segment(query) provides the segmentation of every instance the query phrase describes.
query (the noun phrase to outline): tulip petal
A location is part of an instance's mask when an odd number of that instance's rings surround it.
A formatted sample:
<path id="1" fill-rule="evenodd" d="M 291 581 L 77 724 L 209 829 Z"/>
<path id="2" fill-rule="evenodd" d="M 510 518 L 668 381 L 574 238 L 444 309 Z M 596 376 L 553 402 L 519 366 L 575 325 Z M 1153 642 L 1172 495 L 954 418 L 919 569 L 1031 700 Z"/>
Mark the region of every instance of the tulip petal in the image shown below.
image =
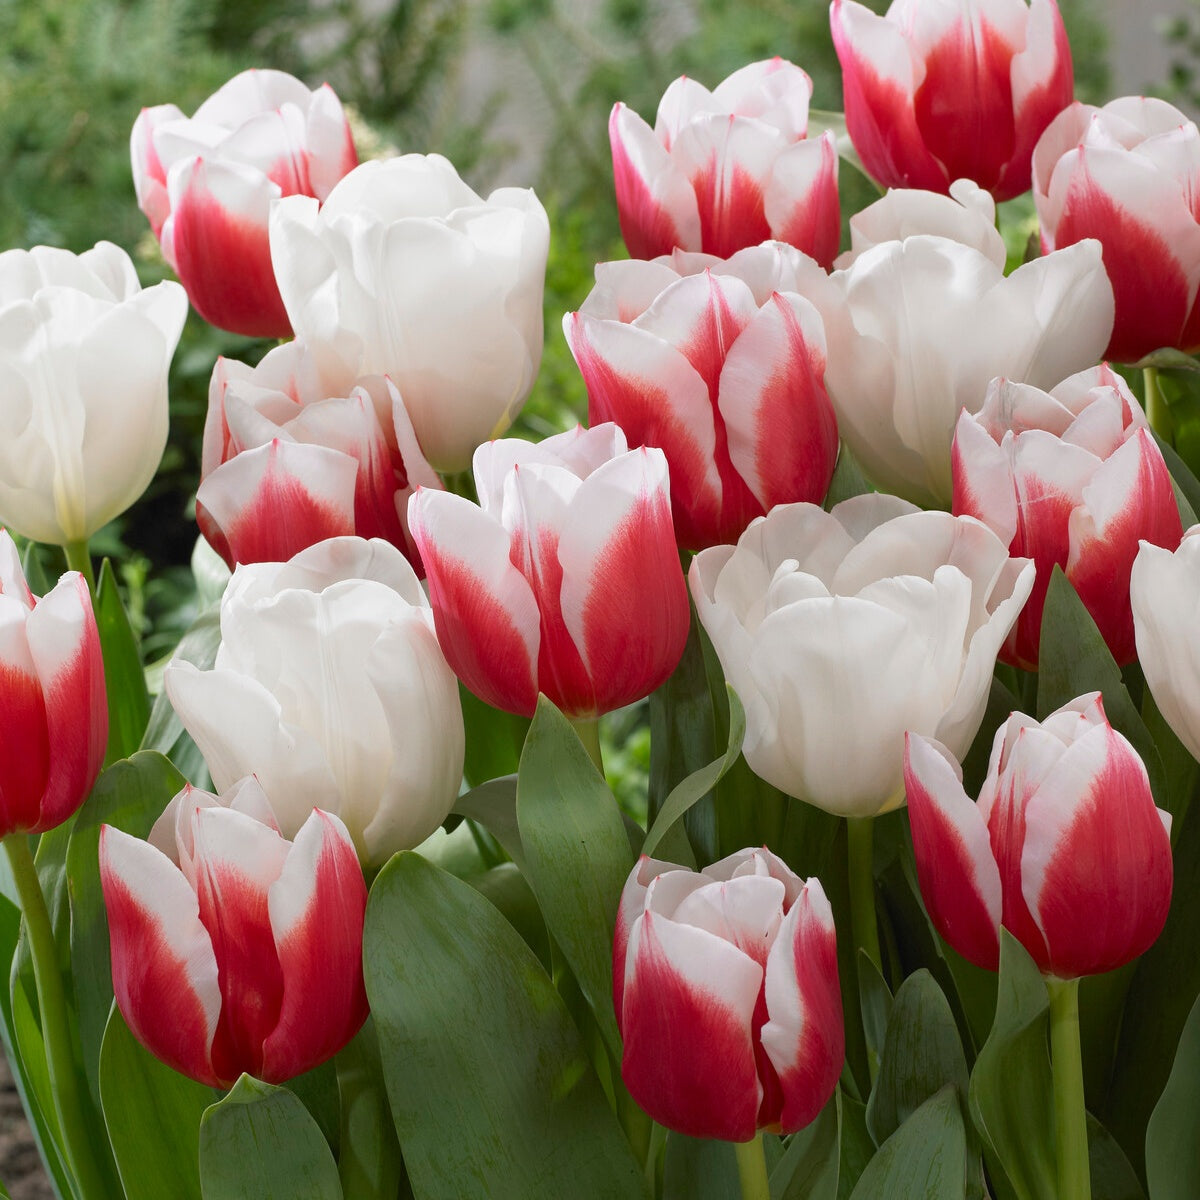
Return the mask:
<path id="1" fill-rule="evenodd" d="M 647 889 L 652 881 L 666 872 L 677 872 L 698 878 L 677 864 L 651 858 L 643 853 L 635 864 L 622 890 L 615 923 L 613 961 L 614 1008 L 619 1026 L 622 1021 L 622 1004 L 625 978 L 627 949 L 633 925 L 645 909 Z"/>
<path id="2" fill-rule="evenodd" d="M 841 216 L 837 186 L 839 161 L 833 131 L 826 131 L 821 137 L 796 143 L 776 159 L 764 192 L 764 213 L 773 239 L 793 245 L 828 269 L 837 255 Z"/>
<path id="3" fill-rule="evenodd" d="M 28 609 L 14 597 L 3 594 L 0 598 L 0 831 L 3 835 L 31 828 L 38 823 L 51 762 L 50 744 L 47 733 L 47 711 L 42 686 L 30 653 L 27 634 Z"/>

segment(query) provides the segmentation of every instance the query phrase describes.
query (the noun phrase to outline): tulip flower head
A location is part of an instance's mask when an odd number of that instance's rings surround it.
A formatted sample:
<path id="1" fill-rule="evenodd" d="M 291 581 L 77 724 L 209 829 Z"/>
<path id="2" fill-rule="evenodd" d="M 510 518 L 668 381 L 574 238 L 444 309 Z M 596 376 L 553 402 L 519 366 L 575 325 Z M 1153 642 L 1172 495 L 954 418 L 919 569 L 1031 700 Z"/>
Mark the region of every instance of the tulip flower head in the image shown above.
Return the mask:
<path id="1" fill-rule="evenodd" d="M 453 494 L 419 489 L 410 501 L 409 523 L 425 565 L 437 634 L 451 666 L 470 690 L 490 704 L 510 712 L 531 716 L 542 691 L 569 717 L 592 717 L 644 698 L 671 674 L 683 653 L 689 622 L 687 595 L 673 535 L 666 460 L 658 449 L 627 450 L 624 434 L 613 424 L 551 436 L 536 445 L 516 439 L 497 440 L 476 450 L 474 468 L 479 506 Z"/>
<path id="2" fill-rule="evenodd" d="M 1173 877 L 1168 814 L 1155 807 L 1145 767 L 1131 745 L 1108 724 L 1098 692 L 1065 704 L 1041 723 L 1015 712 L 996 733 L 987 775 L 977 803 L 966 797 L 958 761 L 941 743 L 911 732 L 906 738 L 905 777 L 918 877 L 925 905 L 936 928 L 959 954 L 985 969 L 998 970 L 1000 925 L 1010 930 L 1045 974 L 1067 979 L 1114 970 L 1144 952 L 1160 934 L 1169 908 Z"/>
<path id="3" fill-rule="evenodd" d="M 339 100 L 327 84 L 314 91 L 283 71 L 248 69 L 227 82 L 188 119 L 173 103 L 142 109 L 131 136 L 132 167 L 138 202 L 198 313 L 217 327 L 257 337 L 286 337 L 292 333 L 271 265 L 268 224 L 271 202 L 278 197 L 300 194 L 324 201 L 336 182 L 358 162 L 351 134 Z"/>
<path id="4" fill-rule="evenodd" d="M 736 545 L 707 549 L 695 557 L 688 576 L 697 612 L 746 711 L 745 759 L 755 773 L 786 793 L 840 816 L 868 817 L 903 804 L 902 758 L 905 729 L 924 730 L 964 754 L 982 722 L 997 652 L 1033 585 L 1034 567 L 1027 559 L 1012 559 L 1000 539 L 975 519 L 919 510 L 895 497 L 872 493 L 846 501 L 827 512 L 812 504 L 781 505 L 750 525 Z"/>
<path id="5" fill-rule="evenodd" d="M 830 11 L 833 42 L 842 68 L 847 131 L 868 173 L 883 186 L 923 188 L 944 193 L 955 179 L 968 177 L 1002 201 L 1018 195 L 1030 187 L 1030 159 L 1040 134 L 1073 97 L 1073 68 L 1065 30 L 1055 0 L 894 0 L 883 17 L 853 0 L 833 0 Z"/>
<path id="6" fill-rule="evenodd" d="M 609 127 L 621 230 L 631 257 L 647 259 L 670 253 L 675 248 L 726 257 L 770 238 L 787 242 L 828 266 L 836 253 L 840 228 L 836 144 L 831 131 L 811 140 L 806 137 L 812 81 L 803 70 L 777 57 L 741 68 L 711 91 L 694 80 L 681 76 L 670 85 L 660 103 L 654 128 L 620 102 L 612 110 Z"/>
<path id="7" fill-rule="evenodd" d="M 13 539 L 0 529 L 0 838 L 16 832 L 42 832 L 61 824 L 77 810 L 91 790 L 102 766 L 108 735 L 106 690 L 99 637 L 87 584 L 78 572 L 66 572 L 55 587 L 39 600 L 29 591 Z"/>
<path id="8" fill-rule="evenodd" d="M 362 971 L 362 937 L 367 891 L 351 838 L 339 818 L 317 809 L 310 813 L 291 842 L 282 836 L 262 786 L 250 776 L 219 797 L 188 786 L 171 801 L 145 842 L 105 825 L 100 834 L 100 876 L 108 915 L 114 992 L 121 1014 L 139 1042 L 168 1065 L 202 1083 L 228 1089 L 243 1072 L 279 1084 L 322 1063 L 350 1041 L 368 1015 Z"/>
<path id="9" fill-rule="evenodd" d="M 788 1134 L 812 1122 L 833 1093 L 844 1062 L 844 1034 L 832 911 L 818 879 L 802 880 L 765 847 L 740 851 L 698 872 L 643 856 L 630 875 L 621 896 L 615 935 L 613 975 L 616 1014 L 623 1041 L 622 1076 L 632 1096 L 655 1121 L 689 1136 L 747 1142 L 759 1129 Z"/>
<path id="10" fill-rule="evenodd" d="M 976 516 L 1008 543 L 1010 554 L 1033 558 L 1038 572 L 1034 589 L 999 657 L 1025 669 L 1036 669 L 1045 596 L 1055 564 L 1062 566 L 1120 666 L 1135 658 L 1134 625 L 1129 603 L 1129 578 L 1140 538 L 1173 550 L 1183 533 L 1170 475 L 1140 407 L 1122 378 L 1105 365 L 1072 376 L 1047 393 L 1030 386 L 995 379 L 979 414 L 961 414 L 953 447 L 954 513 Z"/>
<path id="11" fill-rule="evenodd" d="M 779 503 L 823 500 L 839 452 L 837 423 L 825 386 L 825 337 L 818 311 L 800 294 L 811 272 L 824 273 L 795 249 L 776 241 L 740 251 L 727 261 L 680 251 L 651 262 L 628 260 L 597 265 L 596 285 L 578 312 L 564 316 L 564 331 L 587 385 L 591 423 L 615 421 L 634 442 L 661 448 L 670 463 L 676 535 L 682 547 L 697 549 L 734 540 L 750 521 Z"/>

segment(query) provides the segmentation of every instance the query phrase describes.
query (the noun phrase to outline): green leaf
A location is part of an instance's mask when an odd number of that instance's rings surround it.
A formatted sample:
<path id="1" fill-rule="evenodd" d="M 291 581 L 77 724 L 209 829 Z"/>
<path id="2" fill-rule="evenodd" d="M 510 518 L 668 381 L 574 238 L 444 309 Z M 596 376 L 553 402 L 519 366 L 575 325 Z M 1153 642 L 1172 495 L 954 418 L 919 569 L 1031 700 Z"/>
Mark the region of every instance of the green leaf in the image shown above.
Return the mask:
<path id="1" fill-rule="evenodd" d="M 375 880 L 368 905 L 364 943 L 365 974 L 394 1120 L 415 1194 L 469 1200 L 559 1200 L 566 1196 L 585 1196 L 592 1200 L 625 1200 L 643 1194 L 641 1171 L 605 1099 L 566 1007 L 531 951 L 490 903 L 467 885 L 440 871 L 412 852 L 396 855 Z"/>
<path id="2" fill-rule="evenodd" d="M 466 755 L 464 765 L 464 776 L 472 787 L 476 787 L 490 780 L 516 773 L 522 747 L 530 724 L 529 719 L 495 709 L 477 697 L 460 683 L 459 687 L 466 737 Z"/>
<path id="3" fill-rule="evenodd" d="M 1184 1027 L 1169 1078 L 1149 1121 L 1146 1134 L 1146 1172 L 1151 1200 L 1193 1200 L 1200 1195 L 1200 999 L 1193 1006 Z"/>
<path id="4" fill-rule="evenodd" d="M 521 756 L 517 790 L 517 817 L 525 861 L 524 872 L 538 900 L 548 928 L 575 975 L 614 1060 L 620 1061 L 621 1044 L 612 1003 L 612 959 L 613 931 L 619 898 L 634 862 L 617 802 L 567 719 L 544 695 L 540 700 Z"/>
<path id="5" fill-rule="evenodd" d="M 956 1200 L 963 1198 L 966 1147 L 965 1132 L 957 1093 L 953 1085 L 947 1085 L 919 1107 L 887 1140 L 867 1166 L 852 1194 L 852 1200 Z"/>
<path id="6" fill-rule="evenodd" d="M 1191 513 L 1192 519 L 1190 523 L 1186 512 L 1181 505 L 1181 520 L 1186 530 L 1200 511 L 1200 482 L 1174 447 L 1157 433 L 1152 433 L 1153 437 L 1161 452 L 1177 492 L 1177 498 L 1181 495 Z"/>
<path id="7" fill-rule="evenodd" d="M 129 756 L 137 749 L 146 728 L 151 708 L 137 641 L 132 630 L 109 559 L 105 558 L 101 566 L 94 603 L 95 614 L 102 648 L 109 717 L 109 734 L 104 766 Z"/>
<path id="8" fill-rule="evenodd" d="M 878 1061 L 883 1053 L 888 1024 L 893 1004 L 893 996 L 879 969 L 864 949 L 860 947 L 855 958 L 858 977 L 861 1014 L 868 1052 Z M 881 1139 L 872 1128 L 872 1133 L 877 1144 Z"/>
<path id="9" fill-rule="evenodd" d="M 847 1200 L 855 1190 L 862 1175 L 875 1153 L 875 1147 L 867 1130 L 865 1105 L 845 1093 L 840 1087 L 840 1128 L 839 1171 L 837 1192 L 838 1200 Z"/>
<path id="10" fill-rule="evenodd" d="M 201 1117 L 219 1093 L 184 1076 L 157 1060 L 134 1039 L 115 1004 L 106 1029 L 100 1055 L 100 1089 L 109 1137 L 127 1200 L 198 1200 L 201 1195 L 199 1164 L 199 1133 Z"/>
<path id="11" fill-rule="evenodd" d="M 402 1159 L 388 1103 L 373 1019 L 369 1018 L 352 1042 L 336 1056 L 336 1071 L 339 1099 L 340 1121 L 338 1166 L 343 1192 L 354 1200 L 397 1200 L 401 1180 L 405 1183 L 405 1195 L 409 1195 Z"/>
<path id="12" fill-rule="evenodd" d="M 517 776 L 514 774 L 490 781 L 472 789 L 459 797 L 452 811 L 456 814 L 475 821 L 489 832 L 518 866 L 523 866 L 524 858 L 516 812 L 517 790 Z"/>
<path id="13" fill-rule="evenodd" d="M 666 799 L 657 815 L 643 844 L 642 853 L 651 856 L 671 826 L 698 801 L 711 791 L 739 757 L 745 734 L 745 716 L 741 703 L 733 689 L 727 685 L 730 716 L 728 741 L 725 753 L 678 784 Z"/>
<path id="14" fill-rule="evenodd" d="M 342 1200 L 342 1192 L 336 1165 L 320 1129 L 298 1098 L 289 1091 L 242 1075 L 228 1095 L 205 1111 L 199 1130 L 201 1194 L 205 1200 Z"/>
<path id="15" fill-rule="evenodd" d="M 814 1121 L 793 1135 L 782 1158 L 772 1169 L 770 1175 L 770 1200 L 836 1200 L 839 1174 L 839 1136 L 841 1104 L 840 1092 L 835 1090 L 834 1095 Z"/>
<path id="16" fill-rule="evenodd" d="M 733 1144 L 725 1141 L 692 1138 L 670 1130 L 667 1135 L 664 1160 L 662 1200 L 727 1200 L 740 1194 L 739 1174 Z"/>
<path id="17" fill-rule="evenodd" d="M 843 501 L 874 491 L 846 445 L 842 443 L 834 473 L 822 505 L 828 511 Z"/>
<path id="18" fill-rule="evenodd" d="M 1091 1113 L 1087 1113 L 1087 1132 L 1089 1148 L 1089 1170 L 1092 1192 L 1091 1200 L 1146 1200 L 1146 1195 L 1129 1161 L 1114 1138 Z"/>
<path id="19" fill-rule="evenodd" d="M 1031 957 L 1007 930 L 1002 928 L 997 1010 L 991 1033 L 979 1053 L 969 1085 L 970 1110 L 975 1127 L 1008 1176 L 1020 1200 L 1057 1200 L 1056 1160 L 1051 1070 L 1048 1050 L 1049 1002 L 1045 984 Z"/>
<path id="20" fill-rule="evenodd" d="M 467 881 L 493 904 L 521 936 L 543 965 L 549 967 L 551 960 L 550 944 L 545 919 L 528 881 L 514 862 L 500 864 Z"/>
<path id="21" fill-rule="evenodd" d="M 1200 372 L 1200 360 L 1180 350 L 1171 348 L 1160 348 L 1129 366 L 1134 370 L 1143 370 L 1147 368 L 1172 369 Z"/>

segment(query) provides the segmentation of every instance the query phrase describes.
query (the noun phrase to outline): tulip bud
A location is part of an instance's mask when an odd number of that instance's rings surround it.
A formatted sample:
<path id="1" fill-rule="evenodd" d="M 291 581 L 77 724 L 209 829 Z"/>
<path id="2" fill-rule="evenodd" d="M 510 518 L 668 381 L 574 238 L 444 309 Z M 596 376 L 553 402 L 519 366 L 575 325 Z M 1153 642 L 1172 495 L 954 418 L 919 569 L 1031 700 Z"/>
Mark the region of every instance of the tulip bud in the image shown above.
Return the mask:
<path id="1" fill-rule="evenodd" d="M 362 937 L 367 891 L 350 836 L 337 817 L 315 809 L 290 842 L 281 835 L 266 795 L 256 778 L 243 779 L 221 797 L 187 787 L 170 802 L 145 843 L 107 825 L 101 829 L 100 876 L 108 915 L 115 999 L 128 1027 L 150 1052 L 195 1081 L 228 1089 L 243 1072 L 272 1083 L 281 1083 L 329 1059 L 355 1035 L 368 1014 L 362 971 Z"/>
<path id="2" fill-rule="evenodd" d="M 1108 724 L 1098 692 L 1065 704 L 1041 723 L 1017 712 L 996 732 L 987 777 L 976 804 L 965 795 L 959 763 L 939 742 L 911 733 L 906 736 L 905 779 L 919 882 L 927 910 L 936 928 L 958 953 L 987 970 L 999 969 L 999 926 L 1007 928 L 1023 945 L 1043 973 L 1066 979 L 1113 970 L 1141 954 L 1155 941 L 1165 922 L 1173 884 L 1168 814 L 1155 807 L 1145 767 L 1131 745 Z"/>

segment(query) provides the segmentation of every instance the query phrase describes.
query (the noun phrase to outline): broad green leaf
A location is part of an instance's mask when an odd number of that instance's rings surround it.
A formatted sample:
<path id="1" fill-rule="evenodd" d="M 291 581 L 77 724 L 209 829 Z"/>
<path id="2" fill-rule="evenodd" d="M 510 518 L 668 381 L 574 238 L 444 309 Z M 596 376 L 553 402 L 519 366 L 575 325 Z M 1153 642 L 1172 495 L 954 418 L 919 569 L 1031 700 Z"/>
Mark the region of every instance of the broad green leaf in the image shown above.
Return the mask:
<path id="1" fill-rule="evenodd" d="M 966 1146 L 963 1121 L 956 1089 L 948 1084 L 919 1107 L 884 1143 L 863 1172 L 851 1196 L 852 1200 L 963 1200 Z"/>
<path id="2" fill-rule="evenodd" d="M 840 1127 L 839 1170 L 837 1190 L 838 1200 L 847 1200 L 855 1190 L 864 1171 L 875 1153 L 875 1147 L 867 1130 L 865 1105 L 840 1088 Z"/>
<path id="3" fill-rule="evenodd" d="M 94 603 L 96 620 L 102 647 L 109 716 L 109 738 L 104 762 L 105 766 L 130 755 L 138 748 L 149 718 L 150 704 L 137 641 L 131 627 L 110 561 L 105 557 L 100 570 Z"/>
<path id="4" fill-rule="evenodd" d="M 474 821 L 489 832 L 518 866 L 523 865 L 524 859 L 516 813 L 517 776 L 513 774 L 480 785 L 460 796 L 454 805 L 453 812 Z"/>
<path id="5" fill-rule="evenodd" d="M 644 1194 L 641 1172 L 592 1071 L 574 1024 L 540 964 L 508 922 L 476 891 L 409 852 L 396 855 L 375 880 L 368 905 L 364 943 L 365 974 L 395 1124 L 415 1195 L 472 1200 L 559 1200 L 566 1196 L 585 1196 L 592 1200 L 624 1200 Z"/>
<path id="6" fill-rule="evenodd" d="M 466 881 L 489 900 L 521 936 L 543 965 L 548 966 L 551 961 L 551 952 L 546 923 L 536 897 L 526 878 L 515 864 L 510 862 L 500 864 Z"/>
<path id="7" fill-rule="evenodd" d="M 1087 1113 L 1087 1133 L 1089 1149 L 1089 1170 L 1092 1192 L 1091 1200 L 1146 1200 L 1146 1195 L 1136 1174 L 1124 1153 L 1113 1137 L 1091 1113 Z"/>
<path id="8" fill-rule="evenodd" d="M 336 1164 L 316 1122 L 293 1092 L 242 1075 L 228 1095 L 205 1111 L 199 1127 L 199 1156 L 202 1200 L 340 1200 L 343 1196 Z"/>
<path id="9" fill-rule="evenodd" d="M 1007 930 L 1002 929 L 997 1007 L 993 1028 L 975 1063 L 969 1086 L 970 1110 L 975 1127 L 1004 1170 L 1020 1200 L 1057 1200 L 1052 1079 L 1048 1049 L 1049 1001 L 1044 981 L 1029 955 Z"/>
<path id="10" fill-rule="evenodd" d="M 369 1018 L 357 1036 L 336 1056 L 336 1072 L 340 1106 L 340 1129 L 338 1153 L 338 1169 L 344 1194 L 354 1200 L 396 1200 L 402 1182 L 405 1196 L 410 1194 L 388 1102 L 373 1019 Z"/>
<path id="11" fill-rule="evenodd" d="M 1163 456 L 1177 492 L 1177 498 L 1181 495 L 1192 515 L 1193 520 L 1189 522 L 1187 513 L 1181 504 L 1181 520 L 1186 530 L 1200 511 L 1200 482 L 1177 451 L 1165 440 L 1154 432 L 1154 438 Z"/>
<path id="12" fill-rule="evenodd" d="M 1158 749 L 1164 769 L 1168 802 L 1164 807 L 1173 814 L 1171 838 L 1173 846 L 1181 834 L 1185 816 L 1200 778 L 1200 766 L 1167 723 L 1160 711 L 1150 690 L 1147 686 L 1143 693 L 1141 715 Z"/>
<path id="13" fill-rule="evenodd" d="M 466 737 L 466 755 L 464 765 L 464 777 L 472 787 L 477 787 L 491 780 L 515 773 L 529 726 L 529 719 L 495 709 L 477 697 L 460 683 L 459 687 Z"/>
<path id="14" fill-rule="evenodd" d="M 733 1143 L 723 1141 L 692 1138 L 672 1131 L 667 1134 L 664 1160 L 662 1200 L 727 1200 L 740 1194 L 739 1176 Z"/>
<path id="15" fill-rule="evenodd" d="M 874 490 L 863 474 L 852 454 L 843 441 L 840 448 L 836 467 L 823 503 L 824 509 L 829 510 L 839 503 Z"/>
<path id="16" fill-rule="evenodd" d="M 134 1039 L 115 1004 L 106 1029 L 100 1055 L 100 1089 L 109 1136 L 127 1200 L 198 1200 L 201 1195 L 199 1167 L 199 1132 L 202 1115 L 220 1093 L 185 1077 L 156 1059 Z"/>
<path id="17" fill-rule="evenodd" d="M 1149 354 L 1129 366 L 1134 370 L 1143 370 L 1147 368 L 1172 369 L 1200 372 L 1200 360 L 1184 351 L 1172 348 L 1161 348 Z"/>
<path id="18" fill-rule="evenodd" d="M 863 948 L 859 948 L 855 959 L 858 977 L 861 1015 L 868 1052 L 878 1061 L 883 1053 L 886 1035 L 893 1002 L 891 991 L 875 963 Z M 882 1139 L 872 1130 L 877 1143 Z"/>
<path id="19" fill-rule="evenodd" d="M 621 1044 L 612 1003 L 613 930 L 619 898 L 634 862 L 617 802 L 567 719 L 544 695 L 540 700 L 521 756 L 517 792 L 517 817 L 525 861 L 524 871 L 539 903 L 548 928 L 575 975 L 614 1060 L 620 1061 Z"/>
<path id="20" fill-rule="evenodd" d="M 340 1132 L 339 1089 L 337 1071 L 333 1060 L 328 1060 L 289 1080 L 283 1085 L 300 1100 L 319 1129 L 334 1155 L 337 1155 Z"/>
<path id="21" fill-rule="evenodd" d="M 770 1200 L 836 1200 L 838 1188 L 841 1096 L 837 1090 L 814 1121 L 793 1135 L 782 1157 L 770 1171 Z"/>
<path id="22" fill-rule="evenodd" d="M 1183 1030 L 1169 1078 L 1149 1121 L 1146 1134 L 1146 1171 L 1150 1200 L 1193 1200 L 1200 1195 L 1200 999 L 1193 1004 Z"/>

